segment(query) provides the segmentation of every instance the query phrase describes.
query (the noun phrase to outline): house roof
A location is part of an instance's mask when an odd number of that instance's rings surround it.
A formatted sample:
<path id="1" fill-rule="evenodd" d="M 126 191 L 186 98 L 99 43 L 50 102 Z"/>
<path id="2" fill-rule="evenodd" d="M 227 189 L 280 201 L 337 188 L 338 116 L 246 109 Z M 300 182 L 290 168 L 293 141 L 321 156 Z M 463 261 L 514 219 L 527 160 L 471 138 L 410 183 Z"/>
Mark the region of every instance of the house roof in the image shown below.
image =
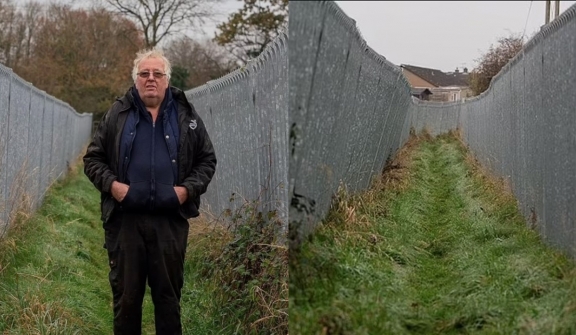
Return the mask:
<path id="1" fill-rule="evenodd" d="M 467 73 L 460 73 L 452 72 L 446 73 L 436 69 L 427 68 L 414 66 L 412 65 L 401 64 L 400 67 L 407 70 L 438 87 L 459 86 L 469 86 L 467 81 L 468 75 Z"/>

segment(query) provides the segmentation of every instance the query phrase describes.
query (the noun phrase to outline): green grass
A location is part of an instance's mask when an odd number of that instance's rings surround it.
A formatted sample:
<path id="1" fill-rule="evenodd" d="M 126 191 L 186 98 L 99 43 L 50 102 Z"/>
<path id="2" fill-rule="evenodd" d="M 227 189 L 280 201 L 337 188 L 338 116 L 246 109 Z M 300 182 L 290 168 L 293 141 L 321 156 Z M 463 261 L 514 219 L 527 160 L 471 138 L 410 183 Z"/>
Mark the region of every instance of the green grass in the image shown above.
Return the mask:
<path id="1" fill-rule="evenodd" d="M 290 257 L 290 308 L 289 323 L 292 334 L 576 334 L 576 273 L 573 261 L 543 244 L 535 232 L 527 229 L 514 200 L 499 183 L 489 178 L 474 164 L 459 141 L 451 135 L 444 135 L 434 139 L 424 138 L 416 139 L 374 188 L 362 195 L 342 196 L 320 228 Z"/>
<path id="2" fill-rule="evenodd" d="M 36 214 L 29 217 L 21 216 L 1 242 L 0 249 L 0 263 L 3 269 L 0 275 L 0 329 L 5 334 L 73 334 L 77 333 L 96 334 L 108 333 L 111 325 L 110 291 L 107 280 L 107 259 L 103 245 L 99 207 L 99 195 L 77 167 L 70 177 L 54 185 L 47 194 L 41 207 Z"/>
<path id="3" fill-rule="evenodd" d="M 106 251 L 103 247 L 104 235 L 100 218 L 100 195 L 83 173 L 81 163 L 67 178 L 53 185 L 47 194 L 42 205 L 35 214 L 30 216 L 22 215 L 0 242 L 0 334 L 112 334 L 112 296 L 108 281 L 108 264 Z M 217 283 L 201 277 L 199 268 L 203 266 L 201 255 L 213 249 L 215 241 L 200 243 L 191 234 L 185 267 L 185 283 L 182 294 L 182 317 L 184 334 L 233 334 L 221 330 L 221 318 L 213 301 L 212 290 Z M 153 308 L 148 290 L 144 301 L 143 334 L 154 334 Z M 191 226 L 201 225 L 193 220 Z"/>

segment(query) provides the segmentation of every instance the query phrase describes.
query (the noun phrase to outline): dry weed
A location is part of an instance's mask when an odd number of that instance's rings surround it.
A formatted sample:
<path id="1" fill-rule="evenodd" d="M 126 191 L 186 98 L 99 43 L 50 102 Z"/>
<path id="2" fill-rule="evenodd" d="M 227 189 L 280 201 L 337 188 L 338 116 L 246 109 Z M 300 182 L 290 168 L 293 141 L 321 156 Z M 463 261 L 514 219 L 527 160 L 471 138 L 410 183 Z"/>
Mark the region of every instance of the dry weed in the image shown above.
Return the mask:
<path id="1" fill-rule="evenodd" d="M 189 243 L 193 243 L 199 245 L 206 246 L 205 250 L 210 253 L 206 256 L 211 259 L 218 257 L 224 247 L 233 240 L 233 233 L 221 225 L 216 224 L 211 218 L 210 213 L 203 212 L 196 218 L 189 219 L 190 229 L 189 227 L 188 239 Z"/>
<path id="2" fill-rule="evenodd" d="M 7 303 L 13 306 L 13 313 L 9 315 L 3 315 L 4 320 L 17 324 L 17 328 L 26 331 L 26 334 L 71 334 L 73 325 L 80 325 L 81 321 L 75 318 L 68 312 L 56 301 L 44 302 L 46 300 L 36 294 L 28 292 L 21 295 L 17 293 L 9 293 Z"/>

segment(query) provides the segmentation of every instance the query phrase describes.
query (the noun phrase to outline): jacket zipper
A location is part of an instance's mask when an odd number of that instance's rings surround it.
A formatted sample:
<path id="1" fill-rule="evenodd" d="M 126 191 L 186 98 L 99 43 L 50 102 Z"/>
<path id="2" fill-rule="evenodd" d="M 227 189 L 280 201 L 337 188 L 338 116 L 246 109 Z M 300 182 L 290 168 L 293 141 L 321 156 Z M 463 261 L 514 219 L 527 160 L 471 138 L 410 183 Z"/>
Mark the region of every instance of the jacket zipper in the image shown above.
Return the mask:
<path id="1" fill-rule="evenodd" d="M 155 208 L 155 173 L 154 169 L 155 161 L 155 155 L 154 157 L 155 151 L 155 121 L 152 120 L 152 140 L 151 167 L 151 209 L 154 210 Z"/>

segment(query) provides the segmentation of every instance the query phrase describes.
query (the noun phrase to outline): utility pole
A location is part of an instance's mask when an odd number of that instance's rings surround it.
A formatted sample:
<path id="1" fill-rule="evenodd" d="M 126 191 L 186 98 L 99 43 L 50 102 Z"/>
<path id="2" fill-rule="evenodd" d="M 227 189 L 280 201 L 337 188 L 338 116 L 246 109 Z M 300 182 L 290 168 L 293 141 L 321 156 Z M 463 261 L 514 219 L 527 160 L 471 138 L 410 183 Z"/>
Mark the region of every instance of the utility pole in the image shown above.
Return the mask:
<path id="1" fill-rule="evenodd" d="M 545 24 L 547 24 L 550 22 L 551 12 L 551 2 L 552 1 L 548 0 L 546 2 L 546 13 Z M 554 12 L 554 16 L 552 20 L 556 19 L 559 16 L 560 12 L 560 2 L 559 0 L 555 0 L 555 4 L 554 2 L 555 7 Z"/>
<path id="2" fill-rule="evenodd" d="M 551 0 L 547 0 L 546 3 L 546 9 L 545 24 L 548 24 L 550 21 L 550 10 Z"/>

